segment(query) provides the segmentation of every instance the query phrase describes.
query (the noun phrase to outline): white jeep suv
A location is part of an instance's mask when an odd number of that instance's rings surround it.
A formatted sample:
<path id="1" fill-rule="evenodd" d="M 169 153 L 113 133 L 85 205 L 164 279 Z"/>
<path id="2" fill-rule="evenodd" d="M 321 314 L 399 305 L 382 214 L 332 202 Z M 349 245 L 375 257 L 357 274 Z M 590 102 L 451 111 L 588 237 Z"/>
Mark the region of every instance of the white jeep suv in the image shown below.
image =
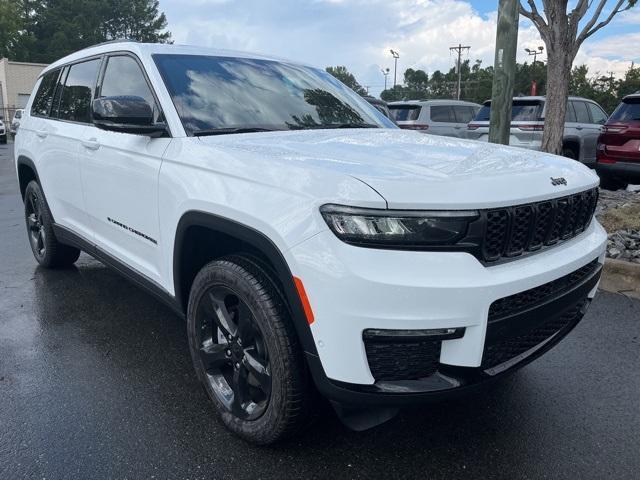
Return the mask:
<path id="1" fill-rule="evenodd" d="M 399 407 L 444 396 L 515 370 L 553 346 L 577 324 L 597 289 L 607 236 L 593 217 L 599 178 L 580 163 L 542 153 L 400 130 L 362 98 L 320 69 L 258 55 L 180 46 L 121 42 L 90 47 L 55 62 L 43 71 L 24 115 L 15 146 L 18 179 L 24 200 L 28 236 L 35 258 L 44 268 L 71 265 L 83 250 L 152 292 L 185 318 L 195 370 L 226 427 L 255 443 L 270 443 L 291 434 L 305 424 L 316 390 L 331 400 L 344 423 L 359 430 L 391 417 Z"/>

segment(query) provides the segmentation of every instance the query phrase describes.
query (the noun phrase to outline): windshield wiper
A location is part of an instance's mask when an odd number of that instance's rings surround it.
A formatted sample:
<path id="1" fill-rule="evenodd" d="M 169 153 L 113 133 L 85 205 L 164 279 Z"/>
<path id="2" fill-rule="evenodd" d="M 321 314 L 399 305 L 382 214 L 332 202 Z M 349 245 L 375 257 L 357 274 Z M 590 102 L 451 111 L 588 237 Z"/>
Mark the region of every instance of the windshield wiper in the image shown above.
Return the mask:
<path id="1" fill-rule="evenodd" d="M 290 128 L 295 130 L 314 129 L 331 129 L 354 128 L 380 128 L 379 125 L 374 124 L 362 123 L 337 123 L 333 124 L 326 124 L 290 126 Z"/>
<path id="2" fill-rule="evenodd" d="M 280 129 L 267 128 L 259 127 L 228 127 L 226 128 L 221 128 L 209 129 L 197 130 L 193 132 L 193 136 L 202 136 L 217 135 L 232 134 L 243 133 L 260 132 L 275 131 Z"/>

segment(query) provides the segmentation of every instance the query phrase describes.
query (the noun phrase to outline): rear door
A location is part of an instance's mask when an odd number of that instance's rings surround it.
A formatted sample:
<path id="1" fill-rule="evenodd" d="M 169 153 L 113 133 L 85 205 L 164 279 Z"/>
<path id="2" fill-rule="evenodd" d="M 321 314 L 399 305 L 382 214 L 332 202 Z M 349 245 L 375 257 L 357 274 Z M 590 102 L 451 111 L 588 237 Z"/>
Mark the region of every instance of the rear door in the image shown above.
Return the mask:
<path id="1" fill-rule="evenodd" d="M 80 141 L 90 121 L 90 106 L 94 92 L 101 59 L 94 58 L 64 67 L 57 79 L 57 84 L 48 116 L 37 114 L 37 120 L 32 123 L 39 152 L 37 166 L 45 194 L 56 223 L 72 230 L 86 239 L 91 239 L 91 226 L 86 213 L 79 159 Z"/>
<path id="2" fill-rule="evenodd" d="M 429 133 L 436 135 L 446 136 L 450 136 L 454 137 L 458 135 L 458 126 L 453 108 L 451 105 L 441 105 L 435 104 L 429 106 L 430 115 L 429 122 Z"/>
<path id="3" fill-rule="evenodd" d="M 580 100 L 572 100 L 576 116 L 576 126 L 577 134 L 580 139 L 580 160 L 585 163 L 590 164 L 595 162 L 596 154 L 597 139 L 599 135 L 601 126 L 592 123 L 590 111 L 587 102 Z"/>
<path id="4" fill-rule="evenodd" d="M 92 125 L 83 134 L 81 152 L 83 177 L 87 209 L 92 222 L 95 243 L 101 249 L 154 281 L 159 281 L 160 257 L 160 244 L 158 204 L 158 176 L 163 156 L 171 138 L 151 138 L 146 136 L 102 130 Z M 154 109 L 156 120 L 160 120 L 162 116 L 158 103 L 142 66 L 135 56 L 125 53 L 111 55 L 106 58 L 96 96 L 138 96 L 144 98 Z"/>
<path id="5" fill-rule="evenodd" d="M 588 126 L 588 133 L 585 137 L 585 154 L 589 152 L 589 157 L 584 156 L 583 161 L 584 163 L 591 164 L 595 163 L 596 159 L 598 137 L 604 130 L 603 126 L 607 122 L 608 116 L 600 106 L 592 102 L 586 102 L 590 114 L 591 122 Z"/>

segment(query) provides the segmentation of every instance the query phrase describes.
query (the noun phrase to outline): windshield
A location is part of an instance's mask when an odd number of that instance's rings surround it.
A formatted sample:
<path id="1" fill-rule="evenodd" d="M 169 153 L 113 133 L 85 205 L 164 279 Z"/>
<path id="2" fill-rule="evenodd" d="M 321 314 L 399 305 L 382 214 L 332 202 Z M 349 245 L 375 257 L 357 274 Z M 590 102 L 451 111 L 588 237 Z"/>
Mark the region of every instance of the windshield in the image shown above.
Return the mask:
<path id="1" fill-rule="evenodd" d="M 371 127 L 394 128 L 393 124 L 358 95 L 324 71 L 313 68 L 259 59 L 188 55 L 163 55 L 153 55 L 187 133 L 193 135 L 255 131 L 322 128 Z"/>
<path id="2" fill-rule="evenodd" d="M 512 121 L 537 121 L 541 120 L 543 106 L 543 102 L 539 101 L 514 100 L 512 104 Z M 474 120 L 475 121 L 490 121 L 490 102 L 484 105 L 478 112 Z"/>
<path id="3" fill-rule="evenodd" d="M 609 121 L 623 122 L 627 121 L 640 121 L 640 98 L 632 98 L 625 101 L 619 105 L 610 117 Z"/>
<path id="4" fill-rule="evenodd" d="M 421 107 L 417 105 L 388 105 L 389 109 L 393 119 L 397 121 L 414 121 L 418 119 L 420 113 Z"/>

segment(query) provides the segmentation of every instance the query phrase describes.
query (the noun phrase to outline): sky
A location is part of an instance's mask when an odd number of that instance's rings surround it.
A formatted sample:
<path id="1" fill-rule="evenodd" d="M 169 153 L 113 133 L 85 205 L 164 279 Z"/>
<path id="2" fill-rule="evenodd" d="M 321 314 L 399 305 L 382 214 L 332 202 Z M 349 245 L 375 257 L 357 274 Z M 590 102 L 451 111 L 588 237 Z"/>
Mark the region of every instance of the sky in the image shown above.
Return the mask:
<path id="1" fill-rule="evenodd" d="M 248 51 L 273 55 L 321 67 L 345 65 L 362 85 L 368 86 L 371 93 L 377 96 L 384 87 L 383 68 L 390 68 L 389 85 L 393 82 L 394 64 L 389 49 L 399 51 L 398 82 L 406 68 L 419 68 L 431 73 L 436 69 L 447 70 L 455 65 L 455 58 L 448 48 L 459 44 L 472 46 L 462 59 L 481 60 L 484 66 L 493 65 L 498 0 L 205 0 L 160 0 L 160 8 L 167 15 L 168 25 L 175 43 Z M 640 6 L 618 15 L 611 23 L 584 43 L 574 64 L 587 64 L 591 74 L 612 72 L 619 77 L 633 62 L 640 63 Z M 527 18 L 520 17 L 518 41 L 518 62 L 530 61 L 524 49 L 544 45 L 535 28 Z"/>

